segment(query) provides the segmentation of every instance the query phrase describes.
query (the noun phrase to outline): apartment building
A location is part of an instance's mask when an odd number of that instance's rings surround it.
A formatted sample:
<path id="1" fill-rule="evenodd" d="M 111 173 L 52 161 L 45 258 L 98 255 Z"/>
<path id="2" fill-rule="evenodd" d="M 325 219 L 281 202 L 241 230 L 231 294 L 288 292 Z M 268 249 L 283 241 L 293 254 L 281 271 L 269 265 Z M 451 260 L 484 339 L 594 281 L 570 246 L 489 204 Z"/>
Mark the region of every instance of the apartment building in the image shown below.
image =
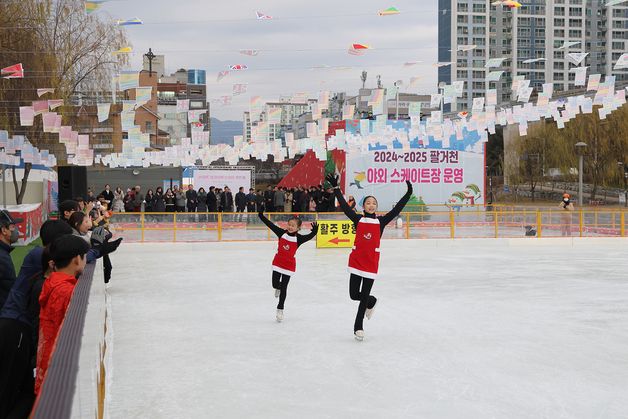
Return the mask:
<path id="1" fill-rule="evenodd" d="M 474 97 L 484 96 L 487 89 L 497 89 L 499 102 L 508 102 L 516 99 L 511 91 L 512 80 L 516 76 L 524 76 L 536 91 L 541 91 L 543 83 L 553 83 L 555 92 L 574 90 L 575 73 L 573 69 L 578 66 L 588 66 L 588 75 L 597 73 L 616 76 L 618 81 L 625 80 L 628 75 L 626 70 L 614 70 L 614 65 L 625 50 L 628 37 L 628 3 L 605 7 L 606 0 L 528 0 L 519 8 L 512 8 L 484 0 L 439 0 L 439 61 L 443 63 L 452 62 L 451 66 L 442 65 L 439 69 L 439 84 L 450 84 L 455 81 L 465 81 L 464 94 L 452 105 L 452 110 L 470 109 Z M 486 81 L 490 71 L 505 71 L 498 81 Z M 487 61 L 492 58 L 504 58 L 500 66 L 486 69 Z M 580 64 L 576 64 L 570 54 L 589 53 Z"/>

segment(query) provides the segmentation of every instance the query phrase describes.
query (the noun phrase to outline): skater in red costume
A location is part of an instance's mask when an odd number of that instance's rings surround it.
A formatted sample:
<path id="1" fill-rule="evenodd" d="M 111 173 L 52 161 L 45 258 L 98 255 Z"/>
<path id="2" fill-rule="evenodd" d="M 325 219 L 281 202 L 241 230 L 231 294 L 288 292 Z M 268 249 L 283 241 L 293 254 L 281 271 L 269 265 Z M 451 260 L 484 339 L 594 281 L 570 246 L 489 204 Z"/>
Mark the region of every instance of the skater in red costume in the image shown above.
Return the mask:
<path id="1" fill-rule="evenodd" d="M 275 291 L 275 297 L 279 299 L 277 310 L 276 318 L 278 322 L 282 321 L 284 317 L 283 312 L 287 291 L 288 284 L 291 276 L 296 270 L 296 262 L 295 255 L 298 247 L 315 237 L 318 229 L 317 223 L 313 221 L 311 232 L 306 235 L 302 235 L 298 234 L 302 224 L 302 220 L 295 216 L 289 220 L 287 224 L 287 229 L 280 228 L 264 216 L 263 212 L 258 212 L 259 218 L 276 234 L 279 239 L 277 252 L 272 263 L 273 270 L 272 279 L 272 284 Z"/>
<path id="2" fill-rule="evenodd" d="M 354 334 L 356 339 L 361 341 L 364 337 L 363 322 L 364 315 L 370 320 L 377 302 L 376 298 L 370 294 L 374 281 L 378 276 L 380 252 L 380 241 L 385 227 L 398 216 L 412 195 L 412 184 L 407 180 L 407 192 L 399 201 L 390 212 L 382 216 L 377 216 L 377 199 L 372 196 L 368 196 L 363 200 L 364 215 L 356 213 L 346 202 L 338 185 L 338 176 L 328 175 L 326 179 L 334 189 L 335 196 L 338 200 L 344 213 L 356 225 L 356 235 L 353 248 L 349 258 L 348 269 L 351 275 L 349 288 L 351 300 L 360 301 L 354 325 Z"/>

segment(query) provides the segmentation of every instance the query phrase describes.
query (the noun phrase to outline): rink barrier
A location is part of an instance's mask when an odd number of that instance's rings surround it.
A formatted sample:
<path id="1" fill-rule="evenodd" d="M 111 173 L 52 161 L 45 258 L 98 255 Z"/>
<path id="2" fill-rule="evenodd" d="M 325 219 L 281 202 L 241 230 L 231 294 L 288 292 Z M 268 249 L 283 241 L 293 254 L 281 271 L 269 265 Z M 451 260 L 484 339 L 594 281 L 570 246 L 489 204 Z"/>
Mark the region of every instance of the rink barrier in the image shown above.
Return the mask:
<path id="1" fill-rule="evenodd" d="M 525 237 L 525 227 L 529 226 L 536 231 L 535 238 L 556 237 L 626 237 L 624 210 L 586 210 L 567 212 L 556 209 L 524 209 L 515 210 L 510 207 L 497 207 L 490 210 L 481 205 L 465 211 L 461 208 L 447 211 L 405 211 L 400 215 L 401 226 L 394 222 L 385 230 L 384 239 L 411 239 L 512 238 Z M 125 238 L 125 242 L 207 242 L 262 241 L 275 240 L 274 234 L 259 220 L 257 213 L 114 213 L 110 221 L 110 227 L 115 234 Z M 305 212 L 301 213 L 266 213 L 267 218 L 283 227 L 291 216 L 299 216 L 303 221 L 303 231 L 309 230 L 309 222 L 324 220 L 348 220 L 342 212 L 324 213 Z"/>
<path id="2" fill-rule="evenodd" d="M 107 352 L 106 337 L 107 332 L 106 321 L 107 317 L 106 296 L 102 264 L 100 260 L 95 264 L 88 264 L 76 285 L 56 342 L 54 350 L 51 356 L 48 371 L 30 417 L 36 419 L 99 418 L 105 418 L 105 356 Z"/>

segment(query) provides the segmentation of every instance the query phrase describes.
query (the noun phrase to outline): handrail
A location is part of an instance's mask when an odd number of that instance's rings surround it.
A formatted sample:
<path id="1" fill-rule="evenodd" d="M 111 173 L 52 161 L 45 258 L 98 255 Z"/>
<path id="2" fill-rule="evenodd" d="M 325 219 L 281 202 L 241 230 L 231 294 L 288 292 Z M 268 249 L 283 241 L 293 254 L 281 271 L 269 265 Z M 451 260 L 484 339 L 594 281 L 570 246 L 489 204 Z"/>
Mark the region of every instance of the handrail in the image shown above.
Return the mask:
<path id="1" fill-rule="evenodd" d="M 392 234 L 389 228 L 385 237 L 404 238 L 467 238 L 480 237 L 491 238 L 524 236 L 524 227 L 529 226 L 536 230 L 535 238 L 574 236 L 586 237 L 595 236 L 626 237 L 625 218 L 626 211 L 607 209 L 565 211 L 555 208 L 544 210 L 524 208 L 520 210 L 504 207 L 493 210 L 463 211 L 452 210 L 440 211 L 403 212 L 399 216 L 404 225 L 402 233 Z M 248 241 L 271 240 L 272 236 L 268 230 L 267 234 L 260 233 L 267 230 L 257 218 L 257 213 L 200 213 L 115 213 L 111 220 L 111 228 L 117 233 L 125 235 L 125 240 L 142 242 L 149 241 Z M 265 214 L 274 222 L 286 223 L 290 216 L 297 215 L 304 221 L 339 220 L 347 219 L 342 212 L 327 212 L 323 213 L 309 212 L 274 212 Z"/>
<path id="2" fill-rule="evenodd" d="M 76 388 L 76 382 L 79 366 L 79 357 L 89 298 L 96 264 L 88 264 L 76 285 L 73 295 L 57 338 L 54 350 L 52 354 L 46 376 L 30 417 L 36 419 L 66 419 L 71 416 L 73 401 Z"/>

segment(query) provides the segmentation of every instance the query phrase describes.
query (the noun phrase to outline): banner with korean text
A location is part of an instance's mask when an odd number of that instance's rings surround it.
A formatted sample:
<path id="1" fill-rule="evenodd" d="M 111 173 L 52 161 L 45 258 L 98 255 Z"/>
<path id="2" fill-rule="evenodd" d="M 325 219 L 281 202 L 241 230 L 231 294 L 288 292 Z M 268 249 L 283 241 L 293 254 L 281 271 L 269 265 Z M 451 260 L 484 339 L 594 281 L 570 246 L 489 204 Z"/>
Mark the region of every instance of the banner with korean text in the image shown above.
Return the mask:
<path id="1" fill-rule="evenodd" d="M 360 209 L 364 197 L 372 195 L 377 198 L 379 211 L 389 211 L 406 191 L 405 181 L 409 180 L 413 185 L 414 192 L 409 203 L 410 208 L 417 205 L 442 204 L 459 208 L 465 205 L 476 205 L 484 203 L 485 165 L 484 153 L 443 149 L 420 148 L 407 150 L 398 149 L 348 153 L 347 158 L 345 185 L 345 195 L 354 197 Z"/>

